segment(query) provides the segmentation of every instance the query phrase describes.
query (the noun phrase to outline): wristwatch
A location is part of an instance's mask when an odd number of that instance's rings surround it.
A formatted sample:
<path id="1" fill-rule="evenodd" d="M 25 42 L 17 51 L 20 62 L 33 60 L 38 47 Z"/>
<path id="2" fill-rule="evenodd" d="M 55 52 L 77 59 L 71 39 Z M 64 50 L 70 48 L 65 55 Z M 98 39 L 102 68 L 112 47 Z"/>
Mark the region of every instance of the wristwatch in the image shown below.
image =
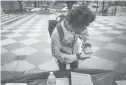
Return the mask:
<path id="1" fill-rule="evenodd" d="M 81 56 L 79 56 L 83 53 L 78 53 L 80 54 L 76 54 L 77 59 L 80 59 Z"/>
<path id="2" fill-rule="evenodd" d="M 83 53 L 79 53 L 81 54 L 76 54 L 78 60 L 85 60 L 91 58 L 89 57 L 83 57 L 79 56 Z"/>

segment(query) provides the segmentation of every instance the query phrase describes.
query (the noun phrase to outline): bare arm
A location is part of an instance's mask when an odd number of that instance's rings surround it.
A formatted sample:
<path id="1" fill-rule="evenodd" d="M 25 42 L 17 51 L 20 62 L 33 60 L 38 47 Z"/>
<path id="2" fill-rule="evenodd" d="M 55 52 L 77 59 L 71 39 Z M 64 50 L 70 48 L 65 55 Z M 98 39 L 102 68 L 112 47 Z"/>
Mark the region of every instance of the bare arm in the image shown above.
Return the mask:
<path id="1" fill-rule="evenodd" d="M 87 58 L 88 57 L 89 59 L 92 55 L 92 48 L 90 43 L 89 42 L 90 38 L 87 30 L 84 32 L 83 32 L 82 36 L 83 44 L 82 49 L 83 47 L 83 55 L 81 56 L 85 56 Z"/>
<path id="2" fill-rule="evenodd" d="M 52 56 L 53 56 L 57 59 L 61 61 L 61 62 L 70 63 L 76 61 L 77 59 L 76 55 L 66 54 L 61 52 L 60 49 L 61 47 L 60 42 L 59 35 L 56 28 L 55 28 L 53 33 L 51 37 L 51 42 Z"/>

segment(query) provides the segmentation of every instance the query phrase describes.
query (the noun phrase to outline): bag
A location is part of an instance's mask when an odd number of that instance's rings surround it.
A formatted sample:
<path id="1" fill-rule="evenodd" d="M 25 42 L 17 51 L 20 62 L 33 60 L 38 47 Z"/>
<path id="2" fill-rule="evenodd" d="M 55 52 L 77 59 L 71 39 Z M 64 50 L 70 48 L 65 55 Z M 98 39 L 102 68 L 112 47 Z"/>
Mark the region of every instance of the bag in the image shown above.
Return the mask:
<path id="1" fill-rule="evenodd" d="M 60 22 L 64 19 L 65 15 L 61 15 L 56 18 L 56 20 L 50 20 L 49 19 L 49 24 L 48 29 L 50 37 L 51 37 L 52 33 L 56 26 L 57 26 L 58 33 L 61 34 L 59 36 L 61 41 L 62 40 L 64 36 L 63 30 L 61 25 Z M 60 19 L 61 20 L 57 20 L 59 17 Z"/>
<path id="2" fill-rule="evenodd" d="M 58 21 L 56 20 L 49 20 L 49 24 L 48 29 L 50 37 L 51 37 L 52 33 L 54 29 L 58 23 Z"/>

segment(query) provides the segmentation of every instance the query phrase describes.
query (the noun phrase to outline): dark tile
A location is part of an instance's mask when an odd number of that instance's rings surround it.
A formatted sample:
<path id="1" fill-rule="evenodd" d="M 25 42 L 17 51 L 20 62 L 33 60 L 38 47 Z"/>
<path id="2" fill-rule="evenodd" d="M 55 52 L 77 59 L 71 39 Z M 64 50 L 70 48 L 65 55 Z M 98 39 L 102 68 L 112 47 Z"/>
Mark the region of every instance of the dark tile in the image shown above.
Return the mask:
<path id="1" fill-rule="evenodd" d="M 51 46 L 50 44 L 44 41 L 30 45 L 31 47 L 37 49 L 38 50 L 42 50 L 48 48 L 52 47 Z"/>
<path id="2" fill-rule="evenodd" d="M 99 50 L 93 54 L 96 56 L 110 60 L 114 61 L 119 62 L 124 58 L 126 54 L 125 53 L 121 53 L 119 52 L 106 49 L 103 49 Z"/>
<path id="3" fill-rule="evenodd" d="M 92 80 L 94 84 L 95 85 L 113 85 L 111 84 L 115 85 L 113 82 L 114 77 L 113 74 L 114 73 L 108 72 L 103 73 L 105 72 L 101 73 L 91 75 Z M 103 82 L 100 82 L 101 81 Z"/>
<path id="4" fill-rule="evenodd" d="M 47 54 L 43 52 L 40 51 L 33 54 L 29 55 L 28 54 L 28 58 L 27 56 L 25 60 L 32 64 L 37 66 L 53 58 L 52 57 L 50 54 Z"/>
<path id="5" fill-rule="evenodd" d="M 126 40 L 122 39 L 118 39 L 116 38 L 110 42 L 123 45 L 126 45 Z"/>
<path id="6" fill-rule="evenodd" d="M 17 30 L 18 28 L 17 27 L 13 27 L 12 30 Z"/>
<path id="7" fill-rule="evenodd" d="M 19 77 L 17 76 L 21 75 L 25 73 L 21 71 L 16 72 L 12 71 L 2 71 L 1 74 L 1 80 L 10 79 L 14 78 L 15 77 Z"/>
<path id="8" fill-rule="evenodd" d="M 119 44 L 113 43 L 109 43 L 105 46 L 103 47 L 106 49 L 107 49 L 119 52 L 126 53 L 126 46 Z"/>
<path id="9" fill-rule="evenodd" d="M 14 54 L 10 52 L 6 52 L 6 53 L 1 54 L 1 65 L 5 64 L 3 63 L 8 63 L 13 61 L 14 59 L 15 61 L 16 55 L 14 55 Z"/>
<path id="10" fill-rule="evenodd" d="M 126 64 L 126 55 L 121 62 L 121 63 Z"/>
<path id="11" fill-rule="evenodd" d="M 6 35 L 14 33 L 15 32 L 5 32 L 1 33 L 1 35 Z"/>
<path id="12" fill-rule="evenodd" d="M 126 35 L 126 31 L 122 33 L 122 35 Z"/>
<path id="13" fill-rule="evenodd" d="M 7 38 L 9 37 L 2 36 L 1 35 L 1 40 L 9 39 Z"/>
<path id="14" fill-rule="evenodd" d="M 113 70 L 116 72 L 121 72 L 126 78 L 126 64 L 119 63 L 115 69 Z"/>
<path id="15" fill-rule="evenodd" d="M 109 33 L 105 33 L 101 34 L 101 35 L 109 37 L 117 37 L 118 35 L 119 34 Z"/>
<path id="16" fill-rule="evenodd" d="M 32 32 L 28 31 L 24 31 L 26 32 L 20 32 L 20 34 L 27 35 Z"/>
<path id="17" fill-rule="evenodd" d="M 19 41 L 20 41 L 30 38 L 26 36 L 21 36 L 19 37 L 15 37 L 12 39 Z"/>
<path id="18" fill-rule="evenodd" d="M 16 56 L 15 60 L 26 60 L 24 59 L 28 56 L 26 55 L 19 55 L 17 56 Z"/>
<path id="19" fill-rule="evenodd" d="M 13 73 L 9 72 L 5 71 L 7 72 L 4 71 L 2 72 L 1 73 L 1 80 L 3 80 L 11 78 L 13 75 Z"/>
<path id="20" fill-rule="evenodd" d="M 118 23 L 117 24 L 124 26 L 126 26 L 126 24 Z"/>
<path id="21" fill-rule="evenodd" d="M 108 42 L 100 41 L 92 39 L 88 42 L 92 44 L 91 45 L 99 47 L 101 47 L 105 46 Z"/>
<path id="22" fill-rule="evenodd" d="M 3 47 L 8 50 L 10 51 L 16 49 L 23 47 L 24 47 L 24 45 L 18 42 L 15 43 L 7 45 L 4 45 Z"/>
<path id="23" fill-rule="evenodd" d="M 123 29 L 117 28 L 116 27 L 111 30 L 121 31 L 124 32 L 122 31 L 126 31 L 126 29 Z"/>
<path id="24" fill-rule="evenodd" d="M 113 28 L 117 26 L 107 24 L 106 27 L 110 27 Z"/>

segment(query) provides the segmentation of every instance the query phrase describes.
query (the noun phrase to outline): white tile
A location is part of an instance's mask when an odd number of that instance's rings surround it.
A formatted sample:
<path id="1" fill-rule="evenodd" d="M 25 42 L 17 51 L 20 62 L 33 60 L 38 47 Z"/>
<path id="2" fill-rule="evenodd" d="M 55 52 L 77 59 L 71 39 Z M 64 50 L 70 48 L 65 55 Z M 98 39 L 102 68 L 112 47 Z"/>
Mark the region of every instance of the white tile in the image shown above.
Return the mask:
<path id="1" fill-rule="evenodd" d="M 1 53 L 5 53 L 8 52 L 5 48 L 1 47 Z"/>
<path id="2" fill-rule="evenodd" d="M 31 64 L 24 60 L 18 60 L 20 61 L 16 61 L 18 62 L 15 68 L 15 71 L 28 71 L 35 67 L 35 65 Z"/>
<path id="3" fill-rule="evenodd" d="M 80 62 L 79 67 L 79 68 L 86 69 L 95 69 L 108 70 L 114 70 L 118 64 L 117 62 L 112 61 L 102 58 L 94 56 L 91 57 L 91 58 Z"/>
<path id="4" fill-rule="evenodd" d="M 41 65 L 37 66 L 42 70 L 50 71 L 59 70 L 57 62 L 55 58 L 54 58 L 50 60 L 44 63 L 42 63 Z"/>
<path id="5" fill-rule="evenodd" d="M 1 32 L 9 32 L 11 30 L 8 30 L 4 29 L 6 30 L 1 30 Z"/>
<path id="6" fill-rule="evenodd" d="M 10 44 L 18 42 L 16 40 L 10 39 L 4 39 L 6 40 L 1 40 L 1 46 Z"/>
<path id="7" fill-rule="evenodd" d="M 106 33 L 118 34 L 122 34 L 124 32 L 120 31 L 110 30 L 109 29 Z"/>
<path id="8" fill-rule="evenodd" d="M 28 39 L 20 41 L 19 42 L 25 45 L 30 45 L 41 42 L 40 40 L 34 39 L 30 38 L 32 39 Z"/>
<path id="9" fill-rule="evenodd" d="M 103 24 L 93 23 L 92 26 L 98 26 L 100 27 L 105 26 Z"/>
<path id="10" fill-rule="evenodd" d="M 43 35 L 40 33 L 31 33 L 25 36 L 27 36 L 33 38 L 38 37 Z"/>
<path id="11" fill-rule="evenodd" d="M 43 41 L 47 41 L 46 42 L 51 44 L 51 38 L 49 38 Z"/>
<path id="12" fill-rule="evenodd" d="M 41 68 L 35 67 L 27 71 L 24 72 L 27 73 L 35 73 L 46 72 L 46 71 L 39 69 Z"/>
<path id="13" fill-rule="evenodd" d="M 93 36 L 102 34 L 104 32 L 92 31 L 88 31 L 90 37 L 91 36 L 93 35 Z"/>
<path id="14" fill-rule="evenodd" d="M 126 64 L 126 55 L 121 62 L 121 63 Z"/>
<path id="15" fill-rule="evenodd" d="M 35 25 L 31 27 L 39 29 L 42 27 L 38 25 Z"/>
<path id="16" fill-rule="evenodd" d="M 101 49 L 101 47 L 93 46 L 92 47 L 92 52 L 94 53 L 100 49 Z"/>
<path id="17" fill-rule="evenodd" d="M 27 83 L 7 83 L 4 85 L 27 85 Z"/>
<path id="18" fill-rule="evenodd" d="M 15 33 L 14 34 L 10 34 L 6 35 L 5 36 L 9 38 L 19 37 L 23 35 Z"/>
<path id="19" fill-rule="evenodd" d="M 26 71 L 31 69 L 35 67 L 35 66 L 31 64 L 26 61 L 22 60 L 15 60 L 15 61 L 2 65 L 1 70 L 2 71 Z"/>
<path id="20" fill-rule="evenodd" d="M 100 41 L 109 42 L 113 40 L 115 38 L 104 36 L 98 36 L 94 37 L 91 37 L 94 39 Z"/>
<path id="21" fill-rule="evenodd" d="M 121 81 L 117 81 L 115 82 L 119 85 L 126 85 L 126 80 L 119 80 Z"/>
<path id="22" fill-rule="evenodd" d="M 120 52 L 126 53 L 126 46 L 124 45 L 114 43 L 110 43 L 105 46 L 103 47 L 106 49 L 112 50 Z"/>
<path id="23" fill-rule="evenodd" d="M 116 26 L 118 24 L 114 23 L 110 22 L 112 23 L 108 23 L 108 25 L 111 25 Z"/>
<path id="24" fill-rule="evenodd" d="M 11 26 L 7 25 L 9 26 L 4 26 L 3 29 L 8 30 L 10 30 L 10 32 L 12 28 L 13 28 L 15 27 Z"/>
<path id="25" fill-rule="evenodd" d="M 14 71 L 15 69 L 15 67 L 17 63 L 17 61 L 13 61 L 13 62 L 8 63 L 1 66 L 1 71 Z"/>
<path id="26" fill-rule="evenodd" d="M 20 32 L 24 32 L 28 30 L 18 29 L 17 30 L 13 30 L 13 32 L 17 33 Z"/>
<path id="27" fill-rule="evenodd" d="M 98 29 L 91 26 L 90 25 L 87 29 L 89 30 L 87 31 L 93 31 Z"/>
<path id="28" fill-rule="evenodd" d="M 45 30 L 42 29 L 36 29 L 32 30 L 29 31 L 33 32 L 41 32 Z"/>
<path id="29" fill-rule="evenodd" d="M 121 35 L 116 38 L 122 39 L 125 39 L 126 41 L 126 35 Z"/>
<path id="30" fill-rule="evenodd" d="M 110 30 L 113 28 L 111 27 L 99 27 L 99 29 Z"/>
<path id="31" fill-rule="evenodd" d="M 38 51 L 38 50 L 35 49 L 31 47 L 25 47 L 17 49 L 11 51 L 13 54 L 18 55 L 23 55 L 21 54 L 25 55 L 29 55 L 34 53 Z"/>
<path id="32" fill-rule="evenodd" d="M 52 56 L 51 51 L 51 45 L 50 48 L 43 49 L 42 52 L 46 53 L 47 54 L 51 54 Z"/>

